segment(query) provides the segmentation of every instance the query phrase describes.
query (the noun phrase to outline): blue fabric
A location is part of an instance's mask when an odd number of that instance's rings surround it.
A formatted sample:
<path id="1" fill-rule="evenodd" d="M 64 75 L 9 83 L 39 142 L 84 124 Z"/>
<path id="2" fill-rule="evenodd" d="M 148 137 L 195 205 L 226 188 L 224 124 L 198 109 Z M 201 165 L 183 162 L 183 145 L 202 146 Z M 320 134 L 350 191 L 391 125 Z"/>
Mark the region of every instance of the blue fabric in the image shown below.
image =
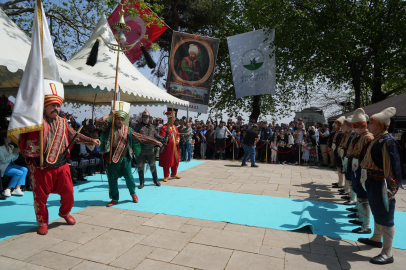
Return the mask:
<path id="1" fill-rule="evenodd" d="M 183 144 L 182 146 L 183 154 L 183 158 L 186 160 L 191 160 L 191 144 Z"/>
<path id="2" fill-rule="evenodd" d="M 364 199 L 368 197 L 367 194 L 367 193 L 364 189 L 360 181 L 361 177 L 361 168 L 359 165 L 358 168 L 356 172 L 355 173 L 354 181 L 353 182 L 353 187 L 354 185 L 356 186 L 355 190 L 358 198 L 364 198 Z"/>
<path id="3" fill-rule="evenodd" d="M 368 179 L 365 183 L 366 186 L 368 199 L 374 219 L 376 223 L 381 225 L 390 227 L 394 225 L 394 218 L 395 206 L 396 200 L 394 199 L 390 201 L 389 206 L 389 212 L 387 212 L 384 206 L 383 202 L 382 191 L 382 187 L 383 181 Z M 405 224 L 404 222 L 400 224 Z"/>
<path id="4" fill-rule="evenodd" d="M 255 165 L 255 155 L 256 151 L 255 150 L 255 146 L 249 146 L 245 144 L 243 144 L 244 154 L 242 161 L 242 164 L 246 164 L 247 158 L 250 157 L 251 161 L 251 165 Z"/>
<path id="5" fill-rule="evenodd" d="M 10 176 L 12 177 L 8 185 L 8 187 L 15 188 L 16 186 L 23 185 L 25 184 L 25 180 L 28 172 L 28 169 L 27 168 L 11 164 L 9 164 L 5 171 L 4 175 Z"/>

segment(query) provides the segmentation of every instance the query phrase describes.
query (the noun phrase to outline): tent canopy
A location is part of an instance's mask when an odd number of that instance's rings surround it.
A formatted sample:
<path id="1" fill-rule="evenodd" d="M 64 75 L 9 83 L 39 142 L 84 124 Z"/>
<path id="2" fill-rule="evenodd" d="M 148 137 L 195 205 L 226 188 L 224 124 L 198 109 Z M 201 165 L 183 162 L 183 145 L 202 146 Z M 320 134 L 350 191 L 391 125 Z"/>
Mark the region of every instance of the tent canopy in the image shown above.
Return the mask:
<path id="1" fill-rule="evenodd" d="M 0 9 L 0 35 L 1 39 L 0 46 L 0 95 L 10 96 L 11 95 L 16 96 L 21 80 L 27 62 L 31 47 L 31 39 Z M 80 71 L 61 60 L 57 59 L 60 75 L 62 82 L 65 86 L 65 97 L 70 97 L 65 100 L 77 103 L 83 103 L 81 99 L 71 94 L 72 91 L 88 91 L 109 93 L 114 90 L 114 83 L 101 80 Z"/>
<path id="2" fill-rule="evenodd" d="M 174 97 L 161 89 L 142 75 L 124 54 L 120 54 L 119 67 L 118 84 L 120 88 L 120 100 L 126 101 L 134 105 L 154 105 L 171 104 L 188 106 L 189 102 Z M 72 66 L 85 73 L 93 76 L 100 80 L 114 83 L 116 71 L 117 51 L 110 51 L 101 39 L 98 54 L 98 60 L 94 68 L 85 64 L 92 47 L 100 35 L 108 42 L 115 44 L 117 43 L 112 32 L 105 16 L 102 15 L 92 35 L 86 43 L 68 62 Z M 96 104 L 107 103 L 111 102 L 111 98 L 106 98 L 102 95 L 83 95 L 84 101 L 89 102 L 96 100 Z M 91 94 L 86 88 L 82 92 Z"/>

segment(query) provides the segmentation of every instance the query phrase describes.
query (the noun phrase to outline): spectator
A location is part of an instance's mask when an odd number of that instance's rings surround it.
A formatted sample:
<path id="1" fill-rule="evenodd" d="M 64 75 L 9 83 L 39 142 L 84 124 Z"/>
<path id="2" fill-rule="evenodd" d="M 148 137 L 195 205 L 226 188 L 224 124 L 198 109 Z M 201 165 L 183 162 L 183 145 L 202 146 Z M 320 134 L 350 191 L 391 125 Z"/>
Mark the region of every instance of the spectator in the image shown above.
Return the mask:
<path id="1" fill-rule="evenodd" d="M 206 135 L 207 131 L 206 129 L 206 125 L 202 125 L 201 132 L 200 130 L 201 138 L 201 144 L 200 153 L 202 159 L 203 157 L 203 160 L 206 156 L 207 145 L 206 144 Z"/>
<path id="2" fill-rule="evenodd" d="M 327 124 L 323 124 L 321 128 L 319 128 L 319 136 L 320 152 L 324 153 L 325 154 L 322 154 L 323 162 L 322 166 L 324 167 L 328 167 L 328 153 L 325 153 L 326 152 L 328 151 L 328 146 L 327 142 L 330 135 L 329 129 Z"/>
<path id="3" fill-rule="evenodd" d="M 191 141 L 193 132 L 191 126 L 192 122 L 188 122 L 186 127 L 183 128 L 182 133 L 184 139 L 183 148 L 183 155 L 185 161 L 186 159 L 186 162 L 190 162 L 191 158 Z"/>
<path id="4" fill-rule="evenodd" d="M 244 154 L 241 166 L 247 166 L 246 162 L 248 157 L 250 157 L 251 161 L 251 167 L 257 167 L 259 166 L 255 164 L 255 148 L 256 144 L 259 140 L 260 139 L 257 131 L 258 127 L 258 125 L 257 124 L 253 124 L 251 129 L 246 132 L 246 136 L 245 136 L 243 144 Z"/>
<path id="5" fill-rule="evenodd" d="M 223 148 L 226 146 L 226 141 L 227 135 L 230 135 L 231 137 L 232 133 L 228 130 L 228 128 L 224 126 L 224 122 L 222 121 L 220 121 L 220 125 L 215 129 L 214 138 L 214 143 L 216 144 L 216 148 L 219 149 L 223 149 L 221 150 L 217 150 L 217 153 L 218 157 L 224 160 L 225 160 L 225 152 Z"/>
<path id="6" fill-rule="evenodd" d="M 296 145 L 300 143 L 301 142 L 303 142 L 305 136 L 306 138 L 307 134 L 306 130 L 305 130 L 303 125 L 299 123 L 298 125 L 298 129 L 295 134 L 295 143 Z M 295 154 L 295 164 L 298 164 L 299 155 L 299 151 L 301 151 L 300 147 L 296 147 Z"/>
<path id="7" fill-rule="evenodd" d="M 274 136 L 270 144 L 271 144 L 271 162 L 272 164 L 276 164 L 277 160 L 277 156 L 278 152 L 277 154 L 278 144 L 278 137 L 276 136 Z"/>
<path id="8" fill-rule="evenodd" d="M 206 133 L 207 147 L 206 155 L 208 159 L 214 159 L 215 152 L 214 147 L 215 149 L 214 138 L 214 125 L 210 124 Z"/>
<path id="9" fill-rule="evenodd" d="M 288 150 L 286 146 L 287 144 L 287 139 L 285 139 L 285 136 L 282 132 L 279 136 L 278 145 L 278 164 L 285 164 L 287 160 L 287 153 L 286 155 L 287 150 Z"/>
<path id="10" fill-rule="evenodd" d="M 12 177 L 6 189 L 4 190 L 3 195 L 5 197 L 9 197 L 13 195 L 21 196 L 25 194 L 21 190 L 21 185 L 25 185 L 26 176 L 28 172 L 27 168 L 15 165 L 10 163 L 14 161 L 18 158 L 19 154 L 19 147 L 15 148 L 10 144 L 11 140 L 7 136 L 7 131 L 3 129 L 0 133 L 0 169 L 2 178 L 5 175 Z M 11 192 L 12 187 L 14 190 Z"/>
<path id="11" fill-rule="evenodd" d="M 303 165 L 308 165 L 308 161 L 309 161 L 310 154 L 309 150 L 307 150 L 304 146 L 302 151 L 303 153 L 302 160 L 303 158 Z M 310 149 L 310 143 L 308 143 L 308 139 L 306 136 L 304 139 L 303 145 Z"/>

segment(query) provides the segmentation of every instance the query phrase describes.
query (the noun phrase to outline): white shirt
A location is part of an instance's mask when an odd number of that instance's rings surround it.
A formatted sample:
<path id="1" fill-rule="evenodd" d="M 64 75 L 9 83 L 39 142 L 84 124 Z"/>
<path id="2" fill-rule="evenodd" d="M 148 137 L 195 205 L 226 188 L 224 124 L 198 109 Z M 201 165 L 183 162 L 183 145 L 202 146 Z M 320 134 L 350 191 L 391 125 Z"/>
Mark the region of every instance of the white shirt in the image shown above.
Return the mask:
<path id="1" fill-rule="evenodd" d="M 20 155 L 16 154 L 18 155 L 13 154 L 13 149 L 15 148 L 11 145 L 8 146 L 9 150 L 6 149 L 5 145 L 1 146 L 0 147 L 0 164 L 1 176 L 3 177 L 6 169 L 10 163 L 10 162 L 15 161 L 18 157 Z"/>

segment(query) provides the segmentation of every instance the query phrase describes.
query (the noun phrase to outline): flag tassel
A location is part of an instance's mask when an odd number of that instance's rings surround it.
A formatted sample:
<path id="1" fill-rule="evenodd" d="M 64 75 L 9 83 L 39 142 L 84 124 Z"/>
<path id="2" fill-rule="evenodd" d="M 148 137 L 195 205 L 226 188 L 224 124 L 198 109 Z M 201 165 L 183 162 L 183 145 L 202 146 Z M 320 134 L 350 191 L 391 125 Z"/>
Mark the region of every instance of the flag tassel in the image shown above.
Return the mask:
<path id="1" fill-rule="evenodd" d="M 97 62 L 98 55 L 99 43 L 99 39 L 97 39 L 91 50 L 91 51 L 87 59 L 86 64 L 93 67 Z"/>
<path id="2" fill-rule="evenodd" d="M 140 45 L 143 54 L 147 63 L 148 67 L 152 69 L 156 67 L 156 63 L 154 61 L 151 56 L 142 44 L 141 43 L 141 47 Z"/>

